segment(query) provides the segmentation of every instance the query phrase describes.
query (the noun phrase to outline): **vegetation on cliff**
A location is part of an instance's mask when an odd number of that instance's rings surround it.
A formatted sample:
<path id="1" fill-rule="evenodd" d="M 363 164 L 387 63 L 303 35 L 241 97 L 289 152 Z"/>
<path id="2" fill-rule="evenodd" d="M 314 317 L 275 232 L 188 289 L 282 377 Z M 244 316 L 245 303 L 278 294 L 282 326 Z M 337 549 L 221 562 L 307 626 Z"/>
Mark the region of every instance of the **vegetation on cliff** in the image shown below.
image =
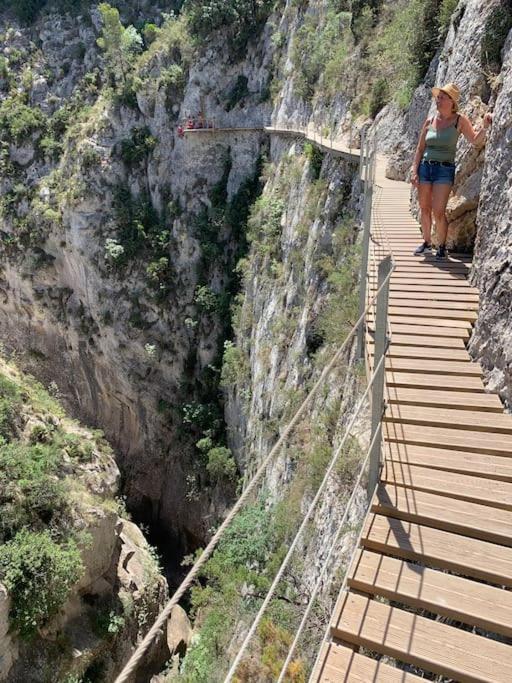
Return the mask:
<path id="1" fill-rule="evenodd" d="M 78 546 L 87 548 L 87 537 L 80 532 L 80 500 L 91 495 L 80 481 L 84 470 L 93 459 L 112 456 L 110 450 L 100 435 L 87 434 L 65 418 L 61 407 L 38 383 L 1 361 L 0 378 L 0 578 L 11 594 L 13 603 L 11 615 L 13 627 L 22 637 L 32 637 L 55 615 L 65 602 L 73 586 L 82 574 L 83 566 Z M 97 505 L 109 504 L 98 499 Z"/>

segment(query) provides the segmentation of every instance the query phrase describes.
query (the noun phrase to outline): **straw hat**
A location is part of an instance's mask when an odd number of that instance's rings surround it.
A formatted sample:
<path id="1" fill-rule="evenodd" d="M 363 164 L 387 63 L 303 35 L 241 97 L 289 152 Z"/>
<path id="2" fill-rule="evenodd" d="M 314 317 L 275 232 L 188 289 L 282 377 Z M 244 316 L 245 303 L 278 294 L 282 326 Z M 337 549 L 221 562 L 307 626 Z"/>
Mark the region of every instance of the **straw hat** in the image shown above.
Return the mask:
<path id="1" fill-rule="evenodd" d="M 449 83 L 443 86 L 432 88 L 432 94 L 435 98 L 441 91 L 447 95 L 451 98 L 457 110 L 460 97 L 460 89 L 455 83 Z"/>

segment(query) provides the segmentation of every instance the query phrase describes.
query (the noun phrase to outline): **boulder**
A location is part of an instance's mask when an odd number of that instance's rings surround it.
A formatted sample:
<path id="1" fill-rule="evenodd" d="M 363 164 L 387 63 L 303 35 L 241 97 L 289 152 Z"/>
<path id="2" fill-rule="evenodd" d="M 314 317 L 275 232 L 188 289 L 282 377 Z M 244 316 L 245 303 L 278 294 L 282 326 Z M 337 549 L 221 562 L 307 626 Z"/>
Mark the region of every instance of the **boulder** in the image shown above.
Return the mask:
<path id="1" fill-rule="evenodd" d="M 167 623 L 167 633 L 166 635 L 168 648 L 171 655 L 176 652 L 183 654 L 188 647 L 191 641 L 193 633 L 190 621 L 184 609 L 177 604 L 171 611 L 171 615 Z"/>

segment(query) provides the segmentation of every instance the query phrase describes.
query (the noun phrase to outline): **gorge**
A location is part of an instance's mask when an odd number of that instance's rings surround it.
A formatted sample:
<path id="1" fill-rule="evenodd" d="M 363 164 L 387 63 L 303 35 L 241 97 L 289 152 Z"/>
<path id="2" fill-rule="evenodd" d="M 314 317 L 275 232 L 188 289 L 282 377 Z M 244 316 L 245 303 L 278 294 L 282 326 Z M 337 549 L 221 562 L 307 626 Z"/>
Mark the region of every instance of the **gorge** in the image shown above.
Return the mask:
<path id="1" fill-rule="evenodd" d="M 182 560 L 202 547 L 354 321 L 359 273 L 358 245 L 362 203 L 356 163 L 326 154 L 299 138 L 266 134 L 264 126 L 311 125 L 359 145 L 362 131 L 375 136 L 380 150 L 390 155 L 389 176 L 406 179 L 420 125 L 431 109 L 431 86 L 455 80 L 464 92 L 464 110 L 477 124 L 490 108 L 495 118 L 484 150 L 460 143 L 455 194 L 449 204 L 450 248 L 474 252 L 473 280 L 481 294 L 479 315 L 469 348 L 485 369 L 489 388 L 497 391 L 506 407 L 512 406 L 511 307 L 512 8 L 507 0 L 301 0 L 245 2 L 119 0 L 111 3 L 51 1 L 6 3 L 0 14 L 0 336 L 8 381 L 18 374 L 12 362 L 44 384 L 77 420 L 103 432 L 110 446 L 108 499 L 122 492 L 128 512 L 158 547 L 171 590 L 183 573 Z M 197 633 L 179 672 L 170 669 L 157 680 L 216 681 L 232 641 L 219 624 L 242 630 L 236 615 L 255 578 L 246 568 L 270 566 L 289 541 L 299 509 L 310 499 L 329 448 L 349 416 L 359 389 L 351 350 L 298 431 L 302 437 L 283 454 L 265 480 L 265 496 L 252 505 L 233 532 L 230 543 L 241 546 L 239 564 L 220 554 L 186 606 Z M 118 594 L 121 578 L 99 585 L 115 564 L 105 561 L 85 588 L 79 581 L 66 616 L 39 626 L 35 649 L 0 621 L 0 646 L 11 654 L 0 662 L 0 681 L 109 681 L 151 618 L 135 626 L 122 611 L 123 627 L 73 660 L 69 653 L 76 643 L 68 638 L 57 655 L 45 647 L 96 595 Z M 338 474 L 297 573 L 298 592 L 314 580 L 321 555 L 351 487 L 361 448 L 354 442 L 346 469 Z M 131 542 L 118 525 L 127 512 L 117 508 L 108 515 L 109 561 L 123 554 L 122 545 L 145 546 L 140 530 L 129 522 Z M 179 136 L 178 125 L 200 115 L 215 123 L 216 132 Z M 162 670 L 171 653 L 153 652 L 154 668 L 140 673 L 142 681 Z M 155 569 L 152 615 L 167 593 Z M 5 441 L 33 437 L 21 426 L 1 434 Z M 281 623 L 277 616 L 261 646 L 264 654 Z M 48 661 L 59 660 L 59 679 L 48 678 Z M 254 681 L 270 676 L 263 654 Z M 214 591 L 241 594 L 229 605 Z"/>

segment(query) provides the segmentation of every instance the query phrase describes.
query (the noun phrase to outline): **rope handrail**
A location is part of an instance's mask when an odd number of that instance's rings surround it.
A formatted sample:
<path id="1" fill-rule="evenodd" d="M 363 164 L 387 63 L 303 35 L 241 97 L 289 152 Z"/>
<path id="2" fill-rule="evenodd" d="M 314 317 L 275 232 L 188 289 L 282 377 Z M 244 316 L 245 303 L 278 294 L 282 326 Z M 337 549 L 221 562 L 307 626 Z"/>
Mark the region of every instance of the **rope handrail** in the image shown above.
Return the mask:
<path id="1" fill-rule="evenodd" d="M 313 512 L 323 492 L 349 434 L 363 406 L 370 389 L 377 375 L 379 369 L 385 359 L 384 355 L 380 362 L 373 372 L 371 379 L 366 388 L 353 414 L 342 440 L 335 452 L 326 471 L 323 479 L 294 538 L 282 563 L 252 624 L 223 683 L 230 683 L 240 663 L 249 643 L 252 638 L 271 599 L 287 567 L 303 531 Z"/>
<path id="2" fill-rule="evenodd" d="M 352 493 L 348 501 L 342 518 L 338 526 L 334 539 L 331 544 L 328 554 L 322 565 L 321 571 L 318 577 L 317 581 L 308 601 L 306 609 L 293 641 L 290 647 L 285 661 L 282 667 L 277 683 L 282 683 L 288 667 L 294 654 L 317 595 L 320 590 L 324 576 L 329 566 L 330 561 L 338 542 L 353 504 L 371 454 L 372 448 L 379 433 L 376 432 L 369 446 L 364 460 L 360 468 L 358 476 L 353 488 Z M 344 584 L 345 584 L 348 571 L 345 575 Z"/>
<path id="3" fill-rule="evenodd" d="M 246 488 L 201 554 L 156 619 L 149 631 L 136 648 L 116 679 L 114 683 L 125 683 L 135 670 L 154 639 L 161 634 L 161 630 L 170 616 L 173 607 L 177 605 L 215 549 L 220 539 L 248 498 L 262 477 L 272 459 L 279 450 L 309 404 L 317 393 L 325 378 L 340 358 L 357 331 L 360 325 L 364 323 L 366 315 L 381 291 L 387 283 L 387 279 L 375 293 L 365 310 L 350 330 L 341 346 L 324 369 L 319 378 L 302 403 L 276 443 L 261 464 Z"/>

